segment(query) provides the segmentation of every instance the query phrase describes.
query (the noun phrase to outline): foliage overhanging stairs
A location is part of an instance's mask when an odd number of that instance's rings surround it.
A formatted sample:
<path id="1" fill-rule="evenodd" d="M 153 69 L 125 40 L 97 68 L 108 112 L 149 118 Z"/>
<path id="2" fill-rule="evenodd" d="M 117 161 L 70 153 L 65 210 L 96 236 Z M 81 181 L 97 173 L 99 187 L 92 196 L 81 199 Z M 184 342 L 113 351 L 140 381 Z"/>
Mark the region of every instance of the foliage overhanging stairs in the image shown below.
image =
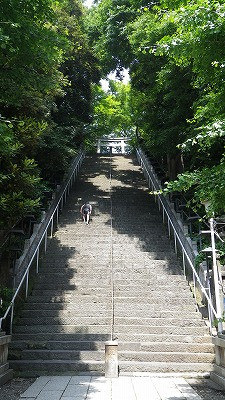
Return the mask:
<path id="1" fill-rule="evenodd" d="M 192 294 L 181 272 L 153 198 L 148 193 L 144 178 L 136 161 L 132 157 L 112 156 L 112 235 L 111 237 L 110 157 L 93 157 L 85 158 L 80 179 L 76 183 L 61 217 L 59 228 L 50 243 L 33 290 L 15 327 L 10 352 L 10 366 L 20 374 L 33 376 L 37 375 L 66 373 L 75 374 L 82 371 L 104 373 L 104 342 L 110 339 L 112 310 L 111 287 L 111 260 L 113 265 L 114 287 L 114 337 L 119 341 L 119 367 L 121 373 L 142 372 L 153 372 L 206 373 L 212 369 L 214 354 L 208 329 L 196 308 Z M 92 203 L 94 211 L 91 223 L 88 227 L 82 223 L 79 211 L 81 205 L 86 199 Z M 111 241 L 113 250 L 111 258 Z"/>

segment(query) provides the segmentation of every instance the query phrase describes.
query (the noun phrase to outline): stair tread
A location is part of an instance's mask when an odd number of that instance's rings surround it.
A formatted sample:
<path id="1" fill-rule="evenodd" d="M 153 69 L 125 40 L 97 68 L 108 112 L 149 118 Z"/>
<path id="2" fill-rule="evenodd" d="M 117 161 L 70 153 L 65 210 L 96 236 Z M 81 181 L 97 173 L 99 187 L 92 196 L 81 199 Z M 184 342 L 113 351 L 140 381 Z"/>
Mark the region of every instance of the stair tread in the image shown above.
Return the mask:
<path id="1" fill-rule="evenodd" d="M 111 238 L 113 246 L 114 307 L 114 332 L 121 347 L 120 354 L 125 360 L 120 360 L 121 371 L 151 371 L 163 369 L 207 371 L 214 356 L 207 326 L 196 308 L 195 301 L 177 260 L 153 198 L 150 195 L 139 167 L 133 158 L 113 157 L 113 171 L 112 191 L 113 210 L 112 239 L 110 219 L 111 205 L 107 175 L 110 159 L 98 157 L 93 164 L 93 157 L 88 157 L 84 162 L 79 179 L 79 183 L 71 193 L 61 215 L 58 230 L 48 242 L 47 253 L 40 258 L 40 273 L 13 333 L 10 351 L 15 358 L 22 354 L 23 360 L 11 359 L 10 364 L 24 374 L 26 370 L 35 374 L 48 371 L 55 372 L 70 371 L 104 371 L 104 348 L 106 340 L 110 340 L 111 324 Z M 85 197 L 95 200 L 91 224 L 87 227 L 80 218 L 80 207 Z M 163 362 L 163 357 L 169 355 L 171 360 L 177 360 L 184 355 L 185 362 Z M 75 356 L 83 356 L 82 360 L 69 359 Z M 41 360 L 40 355 L 54 358 Z M 198 358 L 198 362 L 192 363 L 187 362 Z M 142 361 L 135 359 L 142 356 Z M 155 361 L 147 361 L 152 357 Z"/>

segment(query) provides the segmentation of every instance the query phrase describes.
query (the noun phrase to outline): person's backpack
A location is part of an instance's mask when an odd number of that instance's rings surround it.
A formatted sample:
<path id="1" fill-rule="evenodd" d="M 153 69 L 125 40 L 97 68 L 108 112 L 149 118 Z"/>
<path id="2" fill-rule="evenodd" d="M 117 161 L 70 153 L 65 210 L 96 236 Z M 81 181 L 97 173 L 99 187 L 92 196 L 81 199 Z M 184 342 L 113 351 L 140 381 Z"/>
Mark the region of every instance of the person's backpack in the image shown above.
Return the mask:
<path id="1" fill-rule="evenodd" d="M 89 204 L 85 204 L 83 207 L 82 211 L 84 212 L 82 213 L 86 213 L 85 214 L 89 212 L 90 212 L 90 205 Z"/>

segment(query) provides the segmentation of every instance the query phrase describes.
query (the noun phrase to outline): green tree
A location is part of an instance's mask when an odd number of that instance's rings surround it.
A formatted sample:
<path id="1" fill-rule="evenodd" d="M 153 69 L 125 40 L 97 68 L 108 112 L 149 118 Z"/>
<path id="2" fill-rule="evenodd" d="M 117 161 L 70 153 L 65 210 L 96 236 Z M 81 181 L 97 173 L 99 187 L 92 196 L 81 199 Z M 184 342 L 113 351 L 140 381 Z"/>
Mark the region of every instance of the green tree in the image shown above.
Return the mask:
<path id="1" fill-rule="evenodd" d="M 38 208 L 41 193 L 39 173 L 37 165 L 33 159 L 28 158 L 24 153 L 24 147 L 20 140 L 21 128 L 20 124 L 14 129 L 11 128 L 9 124 L 2 122 L 0 124 L 0 205 L 0 230 L 6 226 L 4 225 L 11 226 L 28 212 L 34 211 Z"/>
<path id="2" fill-rule="evenodd" d="M 62 86 L 63 76 L 58 68 L 62 59 L 63 53 L 62 49 L 66 44 L 63 38 L 59 36 L 55 30 L 54 23 L 53 1 L 49 0 L 40 0 L 36 2 L 29 0 L 24 0 L 22 3 L 15 0 L 3 0 L 0 4 L 0 18 L 1 22 L 0 27 L 1 42 L 0 65 L 0 105 L 4 116 L 9 117 L 21 114 L 43 118 L 49 111 L 49 105 L 56 94 L 62 91 Z"/>
<path id="3" fill-rule="evenodd" d="M 130 106 L 130 84 L 125 84 L 111 80 L 109 83 L 109 89 L 106 93 L 99 85 L 94 85 L 94 95 L 93 104 L 94 108 L 93 113 L 93 121 L 90 127 L 91 134 L 88 138 L 88 142 L 93 141 L 94 138 L 111 135 L 119 137 L 120 136 L 132 136 L 134 133 L 134 125 L 131 107 Z"/>
<path id="4" fill-rule="evenodd" d="M 84 137 L 85 124 L 90 123 L 91 81 L 98 81 L 99 75 L 97 63 L 90 49 L 83 25 L 83 8 L 80 0 L 64 0 L 60 2 L 53 0 L 25 0 L 21 2 L 14 0 L 3 0 L 0 5 L 0 105 L 1 111 L 0 128 L 2 136 L 0 143 L 0 154 L 1 176 L 0 186 L 1 210 L 1 225 L 5 227 L 10 226 L 28 212 L 38 208 L 41 203 L 44 189 L 46 185 L 53 185 L 60 182 L 71 159 Z"/>
<path id="5" fill-rule="evenodd" d="M 198 0 L 194 1 L 179 0 L 172 2 L 168 0 L 153 3 L 131 0 L 123 0 L 119 2 L 111 0 L 103 0 L 91 13 L 89 23 L 89 32 L 92 37 L 92 42 L 104 65 L 104 71 L 114 68 L 129 67 L 131 79 L 131 101 L 135 107 L 134 118 L 145 148 L 150 155 L 157 156 L 159 160 L 168 159 L 168 177 L 175 178 L 180 169 L 182 157 L 184 161 L 185 174 L 180 175 L 177 182 L 169 184 L 168 190 L 183 190 L 188 191 L 196 207 L 201 207 L 201 201 L 208 196 L 212 202 L 212 209 L 217 213 L 222 213 L 224 209 L 223 197 L 225 198 L 223 169 L 224 165 L 224 81 L 223 77 L 224 67 L 224 17 L 225 5 L 223 1 Z M 178 155 L 179 160 L 178 165 L 174 165 L 171 173 L 171 167 Z M 124 18 L 120 17 L 125 6 L 126 11 Z M 97 24 L 93 24 L 95 18 Z"/>

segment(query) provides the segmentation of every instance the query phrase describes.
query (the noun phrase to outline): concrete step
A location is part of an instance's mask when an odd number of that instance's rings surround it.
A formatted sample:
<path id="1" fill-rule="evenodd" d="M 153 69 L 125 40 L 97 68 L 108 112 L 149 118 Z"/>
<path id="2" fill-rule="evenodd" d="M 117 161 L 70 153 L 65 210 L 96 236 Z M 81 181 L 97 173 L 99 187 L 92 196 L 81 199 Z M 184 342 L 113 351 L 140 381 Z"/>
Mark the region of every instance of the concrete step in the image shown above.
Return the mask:
<path id="1" fill-rule="evenodd" d="M 52 317 L 56 319 L 64 319 L 73 317 L 92 318 L 106 318 L 111 315 L 111 308 L 109 307 L 106 309 L 101 309 L 100 307 L 96 309 L 91 309 L 81 306 L 76 308 L 78 309 L 70 310 L 53 310 L 55 309 L 49 310 L 23 310 L 21 313 L 21 317 L 23 321 L 24 318 L 28 319 L 32 318 L 32 319 L 45 317 Z"/>
<path id="2" fill-rule="evenodd" d="M 90 295 L 76 296 L 72 296 L 72 294 L 65 294 L 59 295 L 50 294 L 43 296 L 44 295 L 37 296 L 39 295 L 35 295 L 28 297 L 27 302 L 32 304 L 33 303 L 67 303 L 71 304 L 71 300 L 73 305 L 74 304 L 80 304 L 82 298 L 82 303 L 92 303 L 107 304 L 111 304 L 111 296 L 107 296 L 103 295 L 104 296 Z"/>
<path id="3" fill-rule="evenodd" d="M 155 242 L 151 241 L 148 243 L 131 244 L 127 242 L 122 247 L 120 243 L 114 243 L 112 247 L 111 242 L 98 244 L 93 243 L 89 245 L 81 244 L 77 243 L 76 241 L 71 239 L 72 240 L 61 240 L 60 243 L 62 246 L 61 248 L 69 246 L 75 246 L 76 250 L 84 254 L 91 253 L 100 254 L 105 251 L 106 253 L 111 251 L 111 246 L 113 249 L 113 254 L 121 254 L 119 253 L 129 254 L 129 252 L 134 253 L 140 252 L 140 254 L 146 252 L 156 252 L 161 255 L 165 255 L 167 253 L 172 257 L 173 254 L 171 245 L 168 243 Z M 54 252 L 54 249 L 50 249 L 49 253 Z M 84 238 L 81 239 L 84 240 Z"/>
<path id="4" fill-rule="evenodd" d="M 56 288 L 44 289 L 34 289 L 33 292 L 33 296 L 66 296 L 78 298 L 86 295 L 96 295 L 99 297 L 103 296 L 110 297 L 111 297 L 111 292 L 110 287 L 106 288 L 91 287 L 81 288 L 83 287 L 77 288 L 73 290 L 58 289 L 55 287 Z"/>
<path id="5" fill-rule="evenodd" d="M 177 305 L 170 305 L 170 310 L 165 310 L 165 306 L 162 304 L 153 305 L 148 303 L 139 303 L 135 304 L 115 304 L 115 311 L 119 317 L 119 315 L 125 313 L 130 316 L 135 315 L 140 315 L 144 314 L 146 316 L 148 315 L 146 314 L 163 317 L 168 316 L 175 316 L 182 311 L 186 316 L 191 315 L 194 319 L 196 314 L 199 315 L 196 311 L 196 307 L 193 303 L 186 306 L 184 311 L 183 306 Z M 111 309 L 111 301 L 108 301 L 108 303 L 85 302 L 85 304 L 81 304 L 77 303 L 73 304 L 69 302 L 65 303 L 51 303 L 53 302 L 45 303 L 25 303 L 23 308 L 25 313 L 31 311 L 32 315 L 35 315 L 40 309 L 43 313 L 45 309 L 48 316 L 48 312 L 82 312 L 89 312 L 92 316 L 92 312 L 99 312 L 101 313 Z"/>
<path id="6" fill-rule="evenodd" d="M 189 286 L 182 283 L 181 284 L 173 285 L 163 285 L 165 284 L 160 285 L 160 293 L 159 292 L 159 288 L 154 284 L 150 285 L 144 284 L 146 285 L 126 285 L 126 282 L 124 282 L 124 285 L 114 285 L 114 292 L 116 296 L 130 294 L 128 293 L 132 292 L 134 296 L 137 292 L 137 294 L 141 292 L 142 292 L 142 295 L 151 295 L 155 293 L 159 294 L 159 295 L 164 294 L 165 297 L 178 293 L 180 297 L 188 295 L 190 295 L 191 291 Z"/>
<path id="7" fill-rule="evenodd" d="M 130 351 L 155 352 L 164 352 L 199 353 L 210 353 L 214 354 L 214 348 L 213 344 L 208 342 L 202 343 L 170 342 L 129 342 L 120 342 L 118 347 L 119 353 L 123 351 Z M 105 351 L 105 341 L 98 341 L 82 340 L 78 341 L 70 340 L 54 340 L 38 341 L 33 342 L 32 340 L 16 340 L 10 344 L 10 355 L 15 354 L 16 350 L 77 350 L 98 350 Z"/>
<path id="8" fill-rule="evenodd" d="M 223 365 L 218 365 L 214 364 L 214 366 L 213 370 L 210 374 L 210 379 L 224 389 L 225 389 L 225 369 Z"/>
<path id="9" fill-rule="evenodd" d="M 120 334 L 134 335 L 132 334 L 155 334 L 188 335 L 203 335 L 209 334 L 209 329 L 205 326 L 174 326 L 164 325 L 160 326 L 156 325 L 148 326 L 150 325 L 136 325 L 120 325 L 114 327 L 114 333 L 118 338 Z M 66 325 L 54 324 L 56 325 L 44 325 L 18 326 L 18 325 L 14 327 L 14 333 L 74 333 L 103 334 L 109 334 L 111 330 L 110 325 L 74 325 L 70 324 Z"/>
<path id="10" fill-rule="evenodd" d="M 29 318 L 23 317 L 18 320 L 17 326 L 21 326 L 25 325 L 27 327 L 31 325 L 34 326 L 39 324 L 42 325 L 46 324 L 59 325 L 110 325 L 111 321 L 111 317 L 109 312 L 108 317 L 99 315 L 98 317 L 94 316 L 74 316 L 70 313 L 68 316 L 46 317 L 37 316 L 34 318 Z M 115 320 L 114 318 L 116 329 L 121 325 L 132 325 L 161 326 L 161 327 L 170 325 L 168 326 L 196 327 L 205 326 L 205 322 L 203 320 L 195 319 L 183 319 L 178 317 L 176 318 L 145 318 L 119 317 L 115 316 Z"/>
<path id="11" fill-rule="evenodd" d="M 14 327 L 14 333 L 25 333 L 23 334 L 30 333 L 77 333 L 98 334 L 109 334 L 110 332 L 110 325 L 71 325 L 73 324 L 63 325 L 57 324 L 55 325 L 38 325 L 24 326 L 26 325 L 20 326 L 18 325 Z"/>
<path id="12" fill-rule="evenodd" d="M 57 265 L 59 268 L 63 266 L 67 267 L 71 267 L 75 268 L 79 266 L 90 266 L 90 261 L 94 267 L 104 267 L 106 262 L 111 262 L 111 257 L 110 253 L 98 254 L 94 252 L 87 257 L 86 255 L 80 253 L 73 257 L 69 257 L 68 255 L 63 255 L 57 257 L 55 253 L 50 257 L 46 257 L 41 260 L 41 264 L 45 266 L 53 266 Z M 153 267 L 159 267 L 160 265 L 170 267 L 175 266 L 179 266 L 176 257 L 171 261 L 169 258 L 165 260 L 159 259 L 154 260 L 148 257 L 148 252 L 136 252 L 132 254 L 123 253 L 127 256 L 125 258 L 121 256 L 123 263 L 127 262 L 126 266 L 131 265 L 140 265 L 139 262 L 144 263 L 144 266 Z M 118 263 L 119 260 L 114 253 L 113 264 L 116 260 Z M 140 267 L 143 268 L 143 266 Z"/>
<path id="13" fill-rule="evenodd" d="M 111 296 L 103 294 L 102 296 L 98 295 L 79 295 L 73 296 L 73 294 L 66 294 L 58 295 L 53 293 L 51 294 L 44 294 L 30 296 L 27 300 L 28 303 L 66 303 L 81 304 L 81 300 L 83 304 L 88 303 L 111 304 Z M 146 296 L 128 296 L 118 296 L 114 298 L 115 304 L 116 306 L 120 304 L 126 304 L 135 305 L 135 307 L 141 303 L 149 304 L 157 306 L 158 304 L 168 308 L 171 306 L 175 306 L 178 304 L 177 295 L 172 295 L 174 296 L 166 299 L 162 293 L 161 297 L 160 294 L 158 297 L 154 296 L 146 298 Z M 186 298 L 179 298 L 179 306 L 193 305 L 194 300 L 190 296 L 186 296 Z"/>
<path id="14" fill-rule="evenodd" d="M 201 314 L 196 312 L 197 311 L 191 312 L 185 311 L 181 309 L 179 311 L 177 310 L 173 312 L 174 311 L 158 311 L 140 310 L 136 310 L 134 309 L 130 311 L 127 309 L 123 310 L 115 310 L 115 316 L 118 317 L 125 319 L 129 314 L 129 318 L 143 319 L 142 320 L 142 322 L 145 318 L 162 319 L 167 319 L 168 317 L 168 320 L 172 318 L 174 319 L 178 318 L 184 320 L 184 319 L 188 320 L 192 320 L 200 322 L 202 318 Z"/>
<path id="15" fill-rule="evenodd" d="M 158 297 L 154 296 L 142 296 L 142 293 L 139 297 L 135 296 L 116 296 L 114 297 L 115 305 L 120 304 L 129 304 L 127 303 L 134 304 L 139 304 L 142 302 L 148 304 L 156 305 L 159 304 L 163 305 L 169 309 L 171 304 L 172 305 L 177 305 L 178 303 L 177 296 L 173 294 L 171 297 L 165 297 L 163 293 L 162 294 L 158 294 Z M 180 298 L 179 301 L 179 305 L 189 305 L 193 304 L 193 298 L 189 295 L 184 298 Z"/>
<path id="16" fill-rule="evenodd" d="M 74 304 L 69 302 L 65 303 L 61 302 L 62 303 L 55 303 L 51 302 L 43 303 L 33 303 L 29 302 L 24 305 L 24 312 L 30 312 L 28 311 L 34 312 L 33 316 L 34 315 L 40 311 L 38 310 L 42 310 L 42 311 L 46 310 L 47 311 L 46 315 L 48 315 L 48 312 L 60 312 L 64 311 L 66 312 L 70 311 L 75 312 L 81 311 L 88 312 L 89 310 L 89 314 L 92 314 L 92 310 L 94 312 L 104 312 L 110 309 L 111 309 L 111 300 L 107 301 L 109 302 L 101 302 L 97 303 L 96 301 L 90 302 L 85 302 L 85 304 L 76 303 L 76 301 Z"/>
<path id="17" fill-rule="evenodd" d="M 160 228 L 155 227 L 155 223 L 149 230 L 149 223 L 146 227 L 142 223 L 142 228 L 139 235 L 135 236 L 131 236 L 128 232 L 124 232 L 123 226 L 119 230 L 112 228 L 112 239 L 108 232 L 111 232 L 111 227 L 101 226 L 101 230 L 96 230 L 88 229 L 94 227 L 90 224 L 88 228 L 82 224 L 78 226 L 78 222 L 76 225 L 68 224 L 66 228 L 64 223 L 62 227 L 59 226 L 59 230 L 54 233 L 53 238 L 50 243 L 49 241 L 48 249 L 52 246 L 56 246 L 56 240 L 60 240 L 60 238 L 66 238 L 74 240 L 80 243 L 79 237 L 80 237 L 77 233 L 77 228 L 82 229 L 83 235 L 86 238 L 92 239 L 95 243 L 102 242 L 110 242 L 112 241 L 121 243 L 122 240 L 127 241 L 130 243 L 139 243 L 143 241 L 144 243 L 152 240 L 154 243 L 154 241 L 168 244 L 169 239 L 167 232 L 164 227 Z M 97 226 L 95 218 L 95 228 Z M 111 216 L 108 214 L 107 219 Z"/>
<path id="18" fill-rule="evenodd" d="M 159 325 L 150 325 L 152 326 L 146 325 L 116 325 L 114 328 L 114 332 L 115 336 L 119 338 L 120 334 L 146 334 L 154 334 L 158 333 L 160 335 L 170 334 L 173 335 L 184 335 L 188 334 L 193 335 L 204 335 L 209 334 L 209 329 L 205 326 L 181 326 Z"/>
<path id="19" fill-rule="evenodd" d="M 144 279 L 145 277 L 152 280 L 164 280 L 165 284 L 168 276 L 168 281 L 171 281 L 173 279 L 183 279 L 180 270 L 175 266 L 162 265 L 152 266 L 145 262 L 141 263 L 136 262 L 135 264 L 133 260 L 130 264 L 126 262 L 116 262 L 116 264 L 114 260 L 113 267 L 114 275 L 115 279 L 135 279 L 136 276 Z M 109 277 L 111 272 L 110 262 L 104 263 L 104 268 L 98 267 L 94 265 L 90 272 L 89 264 L 82 263 L 76 262 L 73 268 L 72 264 L 69 268 L 65 265 L 61 264 L 49 264 L 40 267 L 40 274 L 45 274 L 50 277 L 54 274 L 56 275 L 65 273 L 65 276 L 78 277 L 84 277 L 88 276 L 95 278 L 97 274 L 100 278 Z"/>
<path id="20" fill-rule="evenodd" d="M 99 295 L 111 293 L 111 286 L 109 281 L 102 281 L 102 286 L 99 281 L 99 286 L 94 286 L 94 282 L 90 281 L 86 281 L 78 283 L 61 283 L 57 282 L 51 283 L 40 283 L 40 282 L 35 285 L 34 295 L 38 295 L 43 294 L 49 295 L 51 291 L 56 295 L 69 294 L 77 295 L 84 294 L 93 294 L 97 293 Z M 156 295 L 158 296 L 163 294 L 166 298 L 177 294 L 180 296 L 190 296 L 191 292 L 190 287 L 183 284 L 177 285 L 162 285 L 160 289 L 160 294 L 155 284 L 149 285 L 126 285 L 126 284 L 122 286 L 114 285 L 114 292 L 115 296 L 126 296 L 132 294 L 133 296 L 138 295 L 141 291 L 142 296 L 146 296 L 150 297 Z"/>
<path id="21" fill-rule="evenodd" d="M 9 369 L 9 364 L 8 362 L 1 365 L 0 366 L 0 387 L 4 385 L 7 382 L 13 378 L 13 370 L 11 369 Z"/>
<path id="22" fill-rule="evenodd" d="M 71 341 L 67 340 L 63 341 L 62 340 L 56 341 L 34 341 L 36 342 L 21 340 L 15 340 L 10 346 L 9 352 L 12 359 L 12 355 L 18 358 L 20 357 L 20 353 L 15 351 L 28 350 L 79 350 L 77 351 L 87 350 L 91 351 L 93 350 L 97 351 L 98 350 L 105 351 L 105 341 L 82 341 L 84 340 L 76 341 Z M 135 345 L 134 348 L 138 348 Z M 140 344 L 139 347 L 140 349 Z"/>
<path id="23" fill-rule="evenodd" d="M 35 349 L 37 350 L 23 350 L 21 354 L 21 360 L 53 360 L 51 361 L 64 360 L 66 361 L 71 360 L 76 360 L 85 361 L 87 360 L 100 361 L 104 362 L 105 358 L 105 354 L 104 349 L 100 350 L 96 350 L 94 349 L 90 351 L 88 350 L 39 350 Z"/>
<path id="24" fill-rule="evenodd" d="M 68 341 L 83 342 L 96 342 L 100 341 L 104 342 L 110 339 L 110 333 L 90 333 L 86 332 L 70 333 L 56 333 L 52 332 L 38 333 L 13 333 L 13 342 L 9 345 L 14 347 L 14 343 L 23 341 L 33 348 L 38 347 L 40 343 L 45 343 L 45 345 L 51 341 L 55 341 L 63 343 Z M 133 333 L 128 334 L 126 333 L 117 333 L 118 340 L 120 346 L 120 343 L 139 343 L 139 345 L 142 345 L 154 342 L 160 349 L 160 343 L 168 344 L 172 343 L 184 343 L 187 348 L 189 344 L 211 344 L 211 337 L 207 334 L 197 335 L 188 333 L 184 334 L 177 334 L 165 333 L 160 335 L 156 333 L 157 334 Z"/>
<path id="25" fill-rule="evenodd" d="M 95 281 L 94 283 L 91 279 L 80 280 L 80 282 L 79 282 L 75 279 L 70 279 L 69 282 L 61 282 L 58 280 L 54 281 L 54 283 L 50 282 L 51 283 L 45 282 L 47 281 L 43 279 L 41 282 L 39 280 L 35 285 L 35 293 L 39 290 L 45 291 L 43 290 L 50 290 L 63 291 L 68 293 L 68 291 L 76 291 L 82 292 L 88 289 L 92 291 L 96 291 Z M 111 290 L 111 288 L 110 279 L 101 279 L 103 280 L 99 280 L 99 291 L 107 291 Z"/>
<path id="26" fill-rule="evenodd" d="M 126 281 L 126 285 L 127 284 L 133 285 L 136 281 L 137 284 L 155 284 L 173 285 L 180 284 L 181 281 L 185 285 L 189 285 L 182 275 L 169 275 L 165 273 L 160 275 L 149 268 L 147 266 L 143 268 L 138 268 L 132 265 L 131 266 L 127 266 L 126 271 L 124 266 L 121 268 L 113 268 L 115 285 L 120 285 Z M 62 281 L 63 279 L 67 281 L 76 279 L 82 281 L 83 283 L 83 279 L 88 278 L 94 281 L 105 279 L 111 279 L 111 270 L 108 265 L 104 268 L 95 266 L 88 270 L 88 266 L 78 264 L 76 268 L 51 268 L 50 270 L 46 268 L 40 268 L 39 274 L 37 277 L 37 282 L 42 280 L 51 282 L 51 279 Z"/>
<path id="27" fill-rule="evenodd" d="M 48 317 L 44 317 L 38 316 L 34 318 L 27 318 L 23 317 L 18 320 L 17 325 L 18 327 L 21 326 L 25 325 L 26 327 L 30 326 L 30 325 L 34 327 L 37 325 L 45 325 L 43 324 L 56 326 L 57 325 L 61 326 L 62 325 L 78 325 L 85 326 L 98 325 L 103 326 L 101 325 L 106 325 L 110 326 L 111 321 L 111 317 L 110 315 L 107 317 L 98 315 L 97 319 L 95 316 L 85 316 L 87 317 L 79 316 L 78 317 L 71 315 L 67 315 L 69 316 Z"/>
<path id="28" fill-rule="evenodd" d="M 70 274 L 70 276 L 62 274 L 45 274 L 43 273 L 39 274 L 37 281 L 36 279 L 35 287 L 43 287 L 42 285 L 52 284 L 52 280 L 54 280 L 54 283 L 58 285 L 59 283 L 64 284 L 71 285 L 82 285 L 83 287 L 89 285 L 102 287 L 110 285 L 112 280 L 111 277 L 111 271 L 108 271 L 108 275 L 104 274 L 96 276 L 96 274 L 91 275 L 87 273 L 81 276 L 76 273 L 74 275 Z M 158 285 L 169 288 L 172 287 L 189 288 L 188 283 L 182 279 L 182 277 L 174 279 L 170 277 L 165 281 L 165 279 L 156 279 L 150 276 L 142 277 L 142 275 L 138 275 L 136 279 L 131 273 L 131 279 L 129 279 L 129 275 L 124 279 L 113 279 L 115 288 L 121 287 L 120 288 L 126 287 L 127 288 L 140 288 L 156 286 Z"/>
<path id="29" fill-rule="evenodd" d="M 10 360 L 10 367 L 15 370 L 16 370 L 19 375 L 29 377 L 49 376 L 49 372 L 52 375 L 65 374 L 70 375 L 77 374 L 77 372 L 85 372 L 89 371 L 90 375 L 93 372 L 101 374 L 105 372 L 105 362 L 101 361 L 87 360 L 86 362 L 78 360 L 20 360 Z"/>
<path id="30" fill-rule="evenodd" d="M 208 353 L 212 353 L 214 356 L 214 347 L 212 343 L 200 343 L 196 342 L 192 343 L 180 342 L 141 342 L 140 345 L 140 351 L 153 352 L 163 352 L 161 353 L 173 352 L 186 353 L 184 352 L 191 353 L 201 353 L 199 354 Z M 129 350 L 134 347 L 132 347 L 130 349 L 126 349 Z M 120 345 L 119 348 L 120 350 Z M 124 348 L 123 346 L 122 349 Z"/>
<path id="31" fill-rule="evenodd" d="M 164 362 L 195 363 L 209 363 L 213 362 L 215 358 L 214 354 L 210 353 L 198 353 L 176 352 L 152 352 L 138 351 L 134 352 L 130 351 L 119 351 L 119 362 L 127 361 L 152 362 Z M 87 360 L 104 361 L 105 357 L 105 352 L 97 350 L 88 351 L 82 350 L 81 351 L 75 350 L 23 350 L 21 356 L 23 360 L 76 360 L 85 361 Z"/>
<path id="32" fill-rule="evenodd" d="M 88 308 L 78 304 L 77 309 L 63 310 L 49 310 L 44 309 L 36 310 L 23 310 L 21 313 L 22 320 L 24 318 L 31 318 L 33 319 L 43 317 L 52 317 L 60 319 L 70 318 L 71 316 L 88 317 L 97 318 L 108 317 L 111 313 L 111 309 L 110 307 L 103 309 L 100 307 L 93 309 Z M 146 318 L 162 319 L 169 318 L 177 318 L 189 320 L 190 319 L 198 322 L 202 319 L 200 313 L 194 312 L 187 312 L 179 310 L 181 312 L 163 311 L 152 311 L 146 310 L 135 310 L 131 311 L 125 310 L 115 310 L 115 317 L 125 319 L 129 313 L 129 318 L 143 319 Z"/>
<path id="33" fill-rule="evenodd" d="M 125 373 L 133 372 L 160 373 L 168 373 L 173 374 L 177 373 L 181 374 L 187 372 L 193 373 L 193 371 L 196 373 L 203 373 L 210 372 L 213 368 L 212 364 L 207 362 L 203 363 L 198 362 L 196 363 L 164 362 L 140 362 L 120 361 L 120 373 L 127 372 Z"/>
<path id="34" fill-rule="evenodd" d="M 127 361 L 136 362 L 134 361 L 145 362 L 156 362 L 179 363 L 213 363 L 215 360 L 215 355 L 211 353 L 202 353 L 172 352 L 150 352 L 140 351 L 134 352 L 128 351 L 124 351 L 119 353 L 119 358 L 120 362 Z"/>
<path id="35" fill-rule="evenodd" d="M 80 237 L 76 235 L 76 230 L 72 231 L 58 231 L 54 236 L 58 242 L 49 244 L 48 250 L 54 251 L 64 247 L 62 246 L 66 244 L 70 247 L 74 247 L 85 248 L 87 245 L 87 239 L 93 240 L 92 247 L 95 244 L 96 247 L 107 246 L 112 244 L 115 248 L 119 247 L 120 248 L 122 247 L 126 252 L 129 247 L 134 247 L 138 249 L 141 246 L 151 245 L 155 246 L 158 245 L 161 249 L 165 246 L 170 248 L 170 250 L 173 249 L 173 244 L 168 241 L 168 237 L 164 237 L 160 234 L 156 235 L 154 231 L 145 236 L 140 238 L 136 237 L 131 237 L 125 234 L 121 234 L 115 231 L 112 232 L 112 237 L 108 233 L 103 235 L 100 233 L 94 235 L 86 231 L 84 234 L 85 241 L 81 242 Z"/>
<path id="36" fill-rule="evenodd" d="M 151 248 L 147 253 L 145 250 L 141 251 L 135 248 L 131 253 L 126 253 L 122 250 L 113 250 L 113 258 L 114 262 L 122 260 L 128 262 L 133 261 L 139 259 L 141 263 L 147 260 L 151 260 L 168 261 L 175 263 L 177 262 L 176 257 L 173 253 L 167 253 L 156 248 Z M 96 259 L 99 258 L 99 260 L 107 262 L 110 261 L 110 248 L 107 250 L 103 248 L 98 250 L 93 248 L 93 250 L 88 247 L 82 251 L 82 257 L 88 259 L 86 258 L 92 257 Z M 50 261 L 50 265 L 59 264 L 64 260 L 68 262 L 67 256 L 62 254 L 56 258 L 54 253 L 45 261 L 45 265 L 49 264 L 48 263 L 48 259 Z M 76 256 L 72 257 L 69 259 L 73 259 L 76 261 Z M 81 251 L 78 247 L 75 251 Z M 81 257 L 78 257 L 78 261 L 82 259 Z M 105 255 L 101 257 L 102 253 Z M 93 255 L 94 252 L 94 257 Z"/>
<path id="37" fill-rule="evenodd" d="M 156 287 L 148 286 L 142 288 L 138 287 L 133 287 L 125 286 L 123 287 L 115 287 L 114 292 L 115 298 L 120 297 L 133 297 L 146 298 L 144 297 L 153 298 L 165 297 L 169 300 L 170 298 L 174 298 L 176 295 L 180 296 L 184 299 L 189 298 L 192 296 L 189 286 L 181 287 L 160 287 L 160 292 Z M 63 288 L 58 288 L 57 282 L 56 284 L 49 284 L 49 288 L 40 285 L 40 289 L 38 288 L 33 290 L 33 296 L 65 296 L 76 297 L 88 295 L 106 296 L 111 296 L 111 286 L 99 287 L 83 286 L 73 285 L 76 286 L 69 289 L 64 288 L 64 285 L 59 285 Z M 141 290 L 141 296 L 139 295 Z"/>
<path id="38" fill-rule="evenodd" d="M 117 317 L 116 315 L 114 319 L 116 328 L 120 325 L 136 325 L 157 326 L 170 326 L 195 327 L 205 326 L 205 322 L 204 321 L 199 319 L 200 318 L 192 319 L 186 319 L 179 315 L 175 318 L 168 317 L 166 318 L 156 318 L 158 317 L 153 318 L 125 317 Z"/>
<path id="39" fill-rule="evenodd" d="M 10 362 L 10 366 L 18 372 L 24 373 L 25 376 L 38 376 L 49 375 L 49 371 L 51 371 L 51 375 L 57 375 L 62 373 L 72 375 L 73 373 L 89 371 L 90 375 L 93 372 L 100 373 L 104 373 L 105 369 L 105 362 L 88 360 L 84 361 L 70 360 L 64 361 L 66 360 L 22 360 L 18 361 L 16 360 Z M 208 373 L 213 369 L 212 364 L 208 363 L 183 363 L 153 362 L 140 362 L 120 361 L 120 373 L 137 372 L 164 373 L 186 373 L 184 372 Z"/>

